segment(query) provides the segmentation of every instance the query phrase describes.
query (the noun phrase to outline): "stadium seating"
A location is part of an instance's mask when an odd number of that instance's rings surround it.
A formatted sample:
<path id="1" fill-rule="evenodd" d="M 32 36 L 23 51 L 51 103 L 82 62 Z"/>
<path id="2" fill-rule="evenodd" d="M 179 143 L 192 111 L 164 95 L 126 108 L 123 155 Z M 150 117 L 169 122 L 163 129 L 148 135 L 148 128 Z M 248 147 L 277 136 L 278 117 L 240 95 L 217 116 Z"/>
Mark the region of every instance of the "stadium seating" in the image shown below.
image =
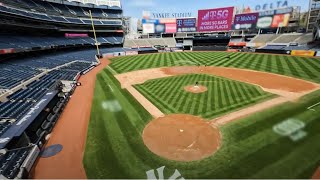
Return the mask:
<path id="1" fill-rule="evenodd" d="M 303 35 L 301 34 L 284 34 L 280 36 L 272 41 L 270 42 L 275 43 L 288 43 L 293 42 L 297 39 Z"/>
<path id="2" fill-rule="evenodd" d="M 168 47 L 176 47 L 177 42 L 176 42 L 175 38 L 163 38 L 163 39 L 165 43 Z"/>
<path id="3" fill-rule="evenodd" d="M 296 42 L 300 44 L 306 44 L 312 41 L 313 39 L 313 34 L 312 33 L 309 33 L 305 34 L 299 38 L 298 38 L 293 42 Z"/>
<path id="4" fill-rule="evenodd" d="M 22 49 L 43 48 L 50 48 L 60 46 L 81 45 L 87 44 L 94 45 L 95 42 L 93 38 L 89 37 L 77 38 L 53 37 L 38 37 L 24 36 L 4 35 L 0 35 L 0 49 Z M 99 37 L 97 42 L 108 44 L 122 44 L 123 38 L 124 37 Z"/>
<path id="5" fill-rule="evenodd" d="M 267 43 L 272 41 L 282 35 L 274 34 L 261 34 L 259 35 L 258 35 L 250 41 L 252 42 L 250 43 Z"/>
<path id="6" fill-rule="evenodd" d="M 148 39 L 132 39 L 134 40 L 126 39 L 124 42 L 124 47 L 126 47 L 128 48 L 140 46 L 149 47 L 157 45 L 172 47 L 176 47 L 176 42 L 175 38 L 150 38 Z"/>
<path id="7" fill-rule="evenodd" d="M 7 178 L 10 179 L 14 179 L 17 175 L 20 170 L 20 167 L 25 160 L 29 154 L 32 148 L 33 147 L 24 147 L 26 148 L 17 149 L 8 151 L 6 154 L 2 155 L 0 155 L 0 174 L 1 174 Z"/>
<path id="8" fill-rule="evenodd" d="M 90 8 L 77 6 L 67 5 L 65 4 L 53 3 L 45 1 L 20 0 L 19 0 L 3 0 L 2 3 L 3 6 L 11 8 L 18 8 L 22 10 L 24 10 L 28 12 L 32 12 L 33 13 L 28 15 L 34 16 L 34 12 L 40 14 L 40 18 L 47 18 L 45 17 L 41 17 L 41 13 L 51 15 L 57 16 L 76 17 L 89 17 L 89 10 L 91 10 L 92 14 L 93 17 L 98 18 L 120 18 L 122 17 L 122 13 L 121 9 L 116 10 L 108 9 Z M 9 9 L 12 11 L 18 12 L 13 9 Z M 21 13 L 23 12 L 19 12 L 19 14 Z"/>
<path id="9" fill-rule="evenodd" d="M 180 32 L 176 34 L 176 38 L 186 38 L 187 37 L 187 33 L 184 33 Z"/>
<path id="10" fill-rule="evenodd" d="M 157 45 L 165 45 L 165 43 L 163 39 L 161 38 L 157 38 L 155 39 L 146 39 L 150 45 L 154 46 Z"/>
<path id="11" fill-rule="evenodd" d="M 74 6 L 63 4 L 53 3 L 45 1 L 21 0 L 4 0 L 0 5 L 0 13 L 5 13 L 11 14 L 17 16 L 22 16 L 39 20 L 48 21 L 67 23 L 84 24 L 91 25 L 91 22 L 89 14 L 90 9 L 94 18 L 93 22 L 96 25 L 114 25 L 121 26 L 122 22 L 120 18 L 122 17 L 122 9 L 115 10 L 109 9 L 89 8 L 78 6 Z"/>
<path id="12" fill-rule="evenodd" d="M 138 45 L 134 42 L 136 41 L 132 40 L 126 39 L 124 42 L 124 47 L 130 48 L 133 47 L 137 47 Z"/>
<path id="13" fill-rule="evenodd" d="M 137 44 L 137 46 L 152 46 L 147 39 L 138 39 L 133 41 L 135 41 L 135 44 Z"/>
<path id="14" fill-rule="evenodd" d="M 42 71 L 36 69 L 33 67 L 28 67 L 16 65 L 6 64 L 0 64 L 1 71 L 0 72 L 0 88 L 3 89 L 9 89 L 15 86 L 25 80 L 29 79 L 37 74 L 38 74 Z"/>
<path id="15" fill-rule="evenodd" d="M 15 120 L 18 120 L 24 116 L 48 91 L 56 86 L 58 80 L 74 81 L 76 76 L 81 72 L 89 68 L 95 61 L 94 57 L 95 51 L 94 49 L 90 50 L 80 51 L 62 53 L 58 53 L 54 55 L 36 56 L 0 63 L 0 67 L 2 70 L 0 73 L 0 86 L 2 90 L 10 89 L 18 85 L 22 82 L 29 79 L 35 75 L 44 72 L 40 69 L 51 69 L 69 63 L 63 67 L 50 71 L 37 80 L 30 83 L 25 88 L 21 89 L 6 97 L 8 101 L 0 103 L 0 136 L 4 134 L 12 125 Z"/>
<path id="16" fill-rule="evenodd" d="M 291 33 L 289 34 L 262 34 L 258 35 L 249 42 L 254 43 L 260 43 L 264 44 L 269 43 L 283 43 L 281 44 L 287 43 L 296 42 L 299 44 L 306 44 L 312 41 L 313 35 L 309 33 L 307 34 L 295 33 Z"/>

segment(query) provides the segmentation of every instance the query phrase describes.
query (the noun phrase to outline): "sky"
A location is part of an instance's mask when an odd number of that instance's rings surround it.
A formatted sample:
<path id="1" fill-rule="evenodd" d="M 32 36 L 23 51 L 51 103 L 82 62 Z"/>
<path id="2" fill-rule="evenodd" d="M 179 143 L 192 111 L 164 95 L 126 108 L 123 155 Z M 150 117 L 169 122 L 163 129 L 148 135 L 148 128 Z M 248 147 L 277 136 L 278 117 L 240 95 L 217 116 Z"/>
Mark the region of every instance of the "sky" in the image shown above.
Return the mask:
<path id="1" fill-rule="evenodd" d="M 302 11 L 307 11 L 309 4 L 309 0 L 125 0 L 121 0 L 123 9 L 125 14 L 123 15 L 138 18 L 142 18 L 142 13 L 144 10 L 147 11 L 162 13 L 166 12 L 170 13 L 175 12 L 179 13 L 186 12 L 191 12 L 194 17 L 197 17 L 197 9 L 209 9 L 214 8 L 235 6 L 237 7 L 250 6 L 254 10 L 257 5 L 262 6 L 267 3 L 269 7 L 271 3 L 277 5 L 277 1 L 281 1 L 281 5 L 286 1 L 287 1 L 288 6 L 301 6 Z"/>

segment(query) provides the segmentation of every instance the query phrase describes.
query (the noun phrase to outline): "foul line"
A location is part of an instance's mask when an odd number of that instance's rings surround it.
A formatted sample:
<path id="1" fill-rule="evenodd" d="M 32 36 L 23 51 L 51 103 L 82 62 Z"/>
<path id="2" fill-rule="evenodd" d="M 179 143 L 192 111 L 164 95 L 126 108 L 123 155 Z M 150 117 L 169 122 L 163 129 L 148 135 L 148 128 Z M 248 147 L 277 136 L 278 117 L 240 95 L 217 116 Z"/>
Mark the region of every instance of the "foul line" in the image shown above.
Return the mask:
<path id="1" fill-rule="evenodd" d="M 320 101 L 319 103 L 317 103 L 307 108 L 307 109 L 313 111 L 317 111 L 314 109 L 313 108 L 320 105 Z"/>
<path id="2" fill-rule="evenodd" d="M 113 75 L 118 74 L 114 69 L 109 66 L 107 68 L 111 71 L 113 72 L 111 73 L 115 74 Z"/>

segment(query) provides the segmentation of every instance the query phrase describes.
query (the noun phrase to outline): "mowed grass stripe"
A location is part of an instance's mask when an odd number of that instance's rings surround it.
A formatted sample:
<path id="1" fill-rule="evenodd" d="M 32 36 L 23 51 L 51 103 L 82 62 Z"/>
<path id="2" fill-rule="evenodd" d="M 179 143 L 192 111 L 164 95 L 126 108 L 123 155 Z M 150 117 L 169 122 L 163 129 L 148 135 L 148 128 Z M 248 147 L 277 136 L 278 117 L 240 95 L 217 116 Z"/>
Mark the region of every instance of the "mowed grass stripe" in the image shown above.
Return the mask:
<path id="1" fill-rule="evenodd" d="M 194 98 L 191 98 L 197 95 L 189 92 L 185 92 L 185 91 L 181 89 L 180 92 L 183 92 L 184 96 L 182 100 L 181 98 L 181 102 L 180 100 L 177 108 L 179 113 L 180 112 L 190 112 L 190 106 L 193 102 L 194 103 L 192 99 Z M 191 82 L 196 82 L 198 80 L 198 76 L 197 74 L 195 75 L 188 76 L 188 78 L 186 82 L 185 83 L 185 84 L 189 84 Z"/>
<path id="2" fill-rule="evenodd" d="M 271 95 L 262 91 L 258 87 L 220 77 L 203 74 L 189 74 L 185 75 L 182 75 L 148 81 L 143 84 L 137 85 L 135 86 L 139 92 L 140 92 L 163 112 L 166 113 L 182 113 L 191 114 L 204 117 L 205 118 L 210 119 L 217 116 L 217 115 L 232 111 L 271 97 Z M 193 85 L 199 81 L 199 85 L 203 85 L 207 87 L 208 91 L 203 93 L 197 94 L 184 91 L 184 87 L 188 85 Z"/>
<path id="3" fill-rule="evenodd" d="M 301 67 L 301 70 L 302 68 L 304 72 L 308 75 L 310 79 L 313 79 L 317 77 L 317 75 L 313 73 L 313 67 L 311 66 L 307 63 L 302 63 L 301 60 L 300 60 L 295 57 L 292 58 L 295 59 L 296 64 Z"/>
<path id="4" fill-rule="evenodd" d="M 148 55 L 131 56 L 130 59 L 127 57 L 121 57 L 113 58 L 111 66 L 119 73 L 142 69 L 147 69 L 151 67 L 166 67 L 171 66 L 192 65 L 189 63 L 176 63 L 182 60 L 191 62 L 217 66 L 228 67 L 243 68 L 274 73 L 296 77 L 317 82 L 320 82 L 320 76 L 318 72 L 320 71 L 320 64 L 319 59 L 312 58 L 294 57 L 278 55 L 257 54 L 241 53 L 213 52 L 180 52 L 176 53 L 168 53 Z M 225 58 L 229 55 L 233 56 L 231 59 Z"/>
<path id="5" fill-rule="evenodd" d="M 154 102 L 152 103 L 161 110 L 162 110 L 163 113 L 165 113 L 169 114 L 174 112 L 175 111 L 174 108 L 173 108 L 166 104 L 159 101 L 157 101 L 158 97 L 150 93 L 149 95 L 148 92 L 148 91 L 142 87 L 137 86 L 135 87 L 141 94 L 145 95 L 145 96 L 149 101 Z"/>
<path id="6" fill-rule="evenodd" d="M 174 105 L 172 106 L 175 106 L 180 103 L 179 102 L 180 96 L 183 96 L 184 92 L 184 89 L 183 89 L 186 84 L 185 82 L 187 81 L 188 77 L 189 76 L 184 76 L 180 78 L 177 78 L 178 83 L 177 84 L 173 84 L 172 88 L 169 87 L 168 89 L 169 89 L 171 93 L 170 94 L 169 100 L 167 100 L 167 103 L 172 104 Z M 176 94 L 174 90 L 176 88 L 180 88 L 181 90 L 179 94 Z"/>

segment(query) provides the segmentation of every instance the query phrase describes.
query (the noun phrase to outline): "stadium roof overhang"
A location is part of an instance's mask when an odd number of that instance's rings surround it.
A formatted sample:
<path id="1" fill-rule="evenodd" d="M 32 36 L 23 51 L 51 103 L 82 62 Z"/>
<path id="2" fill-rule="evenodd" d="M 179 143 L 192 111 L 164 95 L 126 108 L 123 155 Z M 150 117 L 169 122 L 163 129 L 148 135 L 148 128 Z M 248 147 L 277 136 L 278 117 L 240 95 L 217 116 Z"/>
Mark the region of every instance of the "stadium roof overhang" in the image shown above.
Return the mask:
<path id="1" fill-rule="evenodd" d="M 73 2 L 77 2 L 85 4 L 93 4 L 98 6 L 102 6 L 115 7 L 113 6 L 120 7 L 121 9 L 121 4 L 120 0 L 68 0 L 66 1 Z"/>

